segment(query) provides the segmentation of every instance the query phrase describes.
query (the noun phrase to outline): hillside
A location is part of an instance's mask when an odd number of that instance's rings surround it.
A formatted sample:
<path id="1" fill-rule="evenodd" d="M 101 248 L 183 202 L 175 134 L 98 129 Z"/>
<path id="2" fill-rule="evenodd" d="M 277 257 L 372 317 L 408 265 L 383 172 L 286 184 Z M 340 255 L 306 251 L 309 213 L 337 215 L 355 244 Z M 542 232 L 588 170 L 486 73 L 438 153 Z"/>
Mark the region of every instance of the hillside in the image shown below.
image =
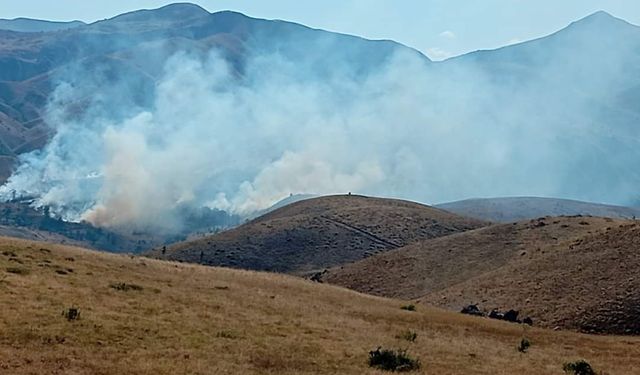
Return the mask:
<path id="1" fill-rule="evenodd" d="M 577 215 L 629 219 L 640 217 L 640 209 L 628 207 L 608 205 L 564 199 L 532 197 L 506 197 L 500 198 L 470 199 L 440 204 L 434 206 L 460 215 L 493 222 L 507 223 L 549 216 L 573 216 Z"/>
<path id="2" fill-rule="evenodd" d="M 637 297 L 633 291 L 640 287 L 640 281 L 633 276 L 633 268 L 640 266 L 640 257 L 637 252 L 638 231 L 636 222 L 604 218 L 560 217 L 539 219 L 511 224 L 502 224 L 414 244 L 331 270 L 322 277 L 324 281 L 375 295 L 414 299 L 459 311 L 463 306 L 474 303 L 488 311 L 495 308 L 502 310 L 515 309 L 525 316 L 532 317 L 536 325 L 551 328 L 557 327 L 591 332 L 640 334 L 640 327 L 637 323 Z"/>
<path id="3" fill-rule="evenodd" d="M 164 255 L 161 249 L 154 249 L 149 255 L 161 258 L 237 268 L 295 273 L 306 273 L 353 261 L 424 239 L 438 237 L 480 227 L 487 224 L 478 220 L 465 218 L 437 209 L 412 202 L 352 195 L 338 195 L 303 200 L 278 209 L 236 228 L 211 236 L 170 246 Z"/>
<path id="4" fill-rule="evenodd" d="M 85 25 L 85 23 L 80 21 L 58 22 L 24 18 L 16 18 L 14 19 L 0 19 L 0 29 L 19 32 L 45 32 L 71 29 Z"/>
<path id="5" fill-rule="evenodd" d="M 172 263 L 149 259 L 98 253 L 75 248 L 2 238 L 0 242 L 0 301 L 4 309 L 0 322 L 0 371 L 16 375 L 65 373 L 82 374 L 340 374 L 381 374 L 367 367 L 368 352 L 378 347 L 404 348 L 421 361 L 422 367 L 416 374 L 544 374 L 561 373 L 563 363 L 584 358 L 596 368 L 609 374 L 630 374 L 640 367 L 640 339 L 627 337 L 603 337 L 522 327 L 512 324 L 470 317 L 421 306 L 414 313 L 400 309 L 406 302 L 369 296 L 288 276 Z M 526 355 L 515 349 L 524 334 L 533 344 Z M 414 344 L 395 337 L 407 329 L 418 334 Z M 79 320 L 68 320 L 62 313 L 73 307 L 80 310 Z"/>

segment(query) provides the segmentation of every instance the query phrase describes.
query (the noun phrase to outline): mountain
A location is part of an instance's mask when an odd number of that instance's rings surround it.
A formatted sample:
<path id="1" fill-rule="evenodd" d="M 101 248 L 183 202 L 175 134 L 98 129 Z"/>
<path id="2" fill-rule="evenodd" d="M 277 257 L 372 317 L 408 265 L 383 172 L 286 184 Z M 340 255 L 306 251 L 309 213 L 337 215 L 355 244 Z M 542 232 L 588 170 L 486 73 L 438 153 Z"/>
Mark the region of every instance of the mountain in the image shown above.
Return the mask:
<path id="1" fill-rule="evenodd" d="M 385 252 L 423 239 L 443 236 L 487 225 L 482 221 L 462 217 L 444 211 L 412 202 L 352 195 L 343 195 L 307 199 L 280 208 L 236 228 L 211 236 L 172 245 L 164 252 L 158 248 L 147 254 L 160 258 L 236 268 L 294 273 L 307 273 L 364 258 L 380 252 Z"/>
<path id="2" fill-rule="evenodd" d="M 640 209 L 628 207 L 616 206 L 562 199 L 533 197 L 506 197 L 499 198 L 470 199 L 440 204 L 434 206 L 460 215 L 488 221 L 506 223 L 548 216 L 591 216 L 628 219 L 633 219 L 640 216 Z"/>
<path id="3" fill-rule="evenodd" d="M 500 224 L 435 239 L 423 241 L 352 263 L 330 269 L 321 280 L 366 293 L 397 298 L 418 299 L 425 303 L 457 310 L 469 304 L 478 304 L 486 310 L 519 310 L 522 316 L 530 316 L 537 326 L 614 334 L 639 334 L 640 327 L 634 317 L 637 312 L 637 298 L 632 291 L 640 286 L 631 269 L 640 266 L 640 258 L 637 253 L 638 227 L 635 221 L 588 217 L 560 217 L 539 219 L 509 224 Z"/>
<path id="4" fill-rule="evenodd" d="M 519 325 L 468 316 L 419 305 L 416 311 L 403 311 L 406 301 L 374 297 L 289 276 L 199 266 L 94 252 L 81 249 L 20 240 L 0 239 L 0 302 L 4 310 L 0 322 L 0 363 L 3 372 L 16 375 L 64 373 L 83 374 L 277 374 L 381 374 L 367 365 L 370 352 L 381 346 L 385 349 L 405 348 L 410 357 L 420 360 L 422 368 L 414 373 L 455 374 L 494 374 L 501 373 L 532 374 L 561 374 L 564 363 L 585 359 L 598 371 L 614 374 L 632 374 L 640 365 L 640 339 L 631 337 L 602 337 L 532 328 L 524 330 Z M 524 336 L 532 343 L 529 353 L 523 354 L 516 349 Z M 78 316 L 72 315 L 69 309 L 76 309 Z M 416 333 L 415 341 L 406 338 Z"/>
<path id="5" fill-rule="evenodd" d="M 4 30 L 20 32 L 47 32 L 71 29 L 85 25 L 85 23 L 81 21 L 58 22 L 24 18 L 17 18 L 13 19 L 0 19 L 0 30 Z"/>
<path id="6" fill-rule="evenodd" d="M 260 172 L 281 173 L 279 160 L 298 151 L 311 155 L 329 142 L 313 140 L 320 129 L 328 139 L 344 138 L 339 151 L 326 157 L 330 173 L 347 174 L 365 171 L 357 162 L 372 159 L 372 174 L 361 191 L 428 202 L 460 199 L 472 196 L 541 195 L 631 205 L 636 198 L 640 174 L 633 166 L 640 162 L 640 150 L 637 146 L 640 86 L 640 28 L 600 11 L 551 35 L 491 51 L 479 51 L 434 64 L 412 48 L 390 41 L 375 41 L 310 28 L 285 21 L 255 19 L 229 10 L 211 14 L 197 5 L 180 3 L 150 10 L 140 10 L 72 29 L 37 34 L 0 30 L 0 182 L 12 173 L 17 156 L 46 146 L 53 133 L 63 134 L 50 152 L 31 154 L 21 180 L 9 188 L 26 196 L 57 196 L 61 202 L 45 202 L 77 219 L 100 202 L 104 179 L 88 179 L 106 170 L 100 141 L 112 122 L 121 125 L 136 120 L 160 123 L 159 118 L 171 118 L 166 127 L 175 130 L 185 117 L 206 128 L 211 116 L 196 116 L 187 104 L 174 112 L 170 100 L 155 104 L 160 85 L 167 98 L 173 92 L 163 78 L 171 56 L 191 56 L 194 64 L 205 62 L 213 51 L 228 64 L 225 84 L 250 104 L 246 110 L 229 105 L 231 116 L 219 115 L 226 122 L 247 125 L 243 130 L 253 137 L 248 146 L 259 148 L 240 161 L 234 159 L 245 142 L 218 136 L 232 125 L 205 137 L 216 140 L 196 149 L 207 155 L 223 155 L 214 164 L 223 165 L 202 183 L 171 194 L 165 207 L 180 206 L 183 198 L 203 207 L 212 202 L 231 206 L 244 197 L 243 182 L 268 181 Z M 279 86 L 279 79 L 291 83 L 281 102 L 260 109 L 258 97 L 271 94 L 254 89 L 265 74 L 270 79 L 267 91 Z M 270 118 L 268 111 L 273 105 L 286 115 L 299 92 L 316 115 L 283 121 Z M 163 153 L 172 140 L 145 131 L 144 144 Z M 183 173 L 193 178 L 192 167 L 179 166 L 159 178 Z M 265 56 L 275 56 L 277 68 L 259 64 Z M 378 157 L 370 159 L 361 145 L 372 145 Z M 154 181 L 150 185 L 170 188 L 172 183 Z M 62 174 L 78 164 L 88 169 Z M 197 135 L 189 134 L 190 146 L 200 141 Z M 63 166 L 45 172 L 56 161 Z M 270 201 L 258 203 L 258 209 L 270 205 Z M 173 162 L 183 155 L 166 155 Z M 203 92 L 219 94 L 212 86 Z M 117 221 L 107 214 L 107 225 Z M 323 191 L 350 191 L 351 187 Z M 163 210 L 162 218 L 174 215 Z M 206 132 L 193 125 L 193 132 Z M 307 123 L 301 132 L 298 122 Z M 326 122 L 336 126 L 326 130 Z M 305 182 L 305 190 L 315 186 Z M 409 54 L 413 59 L 398 59 Z"/>
<path id="7" fill-rule="evenodd" d="M 86 100 L 99 100 L 100 94 L 113 100 L 120 98 L 124 102 L 110 104 L 111 116 L 125 115 L 115 109 L 150 106 L 151 95 L 169 57 L 180 51 L 203 55 L 214 49 L 231 63 L 240 78 L 246 60 L 266 54 L 276 54 L 295 63 L 297 74 L 302 78 L 311 69 L 328 75 L 338 63 L 345 73 L 357 77 L 373 71 L 398 51 L 404 51 L 420 57 L 425 63 L 430 61 L 416 51 L 392 41 L 372 41 L 352 36 L 312 29 L 295 23 L 251 18 L 236 12 L 226 11 L 211 14 L 196 5 L 179 3 L 152 10 L 140 10 L 83 26 L 49 32 L 29 33 L 0 30 L 0 159 L 0 178 L 8 176 L 17 155 L 43 147 L 52 133 L 46 124 L 50 95 L 60 82 L 66 82 L 83 91 L 75 103 L 69 103 L 67 116 L 78 117 L 87 106 Z M 85 74 L 99 81 L 87 86 Z"/>
<path id="8" fill-rule="evenodd" d="M 640 181 L 640 174 L 630 167 L 640 156 L 636 142 L 640 108 L 637 104 L 640 98 L 640 28 L 603 12 L 598 12 L 546 37 L 493 50 L 474 52 L 433 65 L 434 75 L 446 77 L 452 82 L 446 89 L 464 95 L 464 102 L 458 104 L 464 117 L 458 120 L 470 124 L 469 129 L 478 129 L 493 146 L 486 151 L 498 160 L 496 172 L 484 167 L 483 174 L 501 182 L 482 192 L 485 196 L 540 195 L 598 202 L 603 201 L 626 205 L 634 204 L 636 181 Z M 518 190 L 510 189 L 513 184 L 521 186 Z"/>

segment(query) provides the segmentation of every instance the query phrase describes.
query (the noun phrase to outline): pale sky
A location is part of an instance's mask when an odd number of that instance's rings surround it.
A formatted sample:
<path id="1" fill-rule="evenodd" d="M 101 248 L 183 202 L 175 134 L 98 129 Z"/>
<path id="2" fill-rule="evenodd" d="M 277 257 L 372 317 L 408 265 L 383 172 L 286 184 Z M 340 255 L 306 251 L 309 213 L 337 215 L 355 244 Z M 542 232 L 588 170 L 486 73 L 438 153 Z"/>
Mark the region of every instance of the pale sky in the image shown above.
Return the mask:
<path id="1" fill-rule="evenodd" d="M 437 60 L 479 49 L 490 49 L 550 34 L 600 9 L 640 26 L 640 0 L 323 0 L 311 1 L 289 0 L 195 0 L 193 2 L 212 12 L 223 10 L 234 10 L 257 18 L 280 19 L 301 23 L 307 26 L 356 35 L 373 39 L 391 39 L 415 48 Z M 0 0 L 0 18 L 26 17 L 53 20 L 72 20 L 77 19 L 89 22 L 111 17 L 124 12 L 146 8 L 156 8 L 176 1 L 154 0 Z"/>

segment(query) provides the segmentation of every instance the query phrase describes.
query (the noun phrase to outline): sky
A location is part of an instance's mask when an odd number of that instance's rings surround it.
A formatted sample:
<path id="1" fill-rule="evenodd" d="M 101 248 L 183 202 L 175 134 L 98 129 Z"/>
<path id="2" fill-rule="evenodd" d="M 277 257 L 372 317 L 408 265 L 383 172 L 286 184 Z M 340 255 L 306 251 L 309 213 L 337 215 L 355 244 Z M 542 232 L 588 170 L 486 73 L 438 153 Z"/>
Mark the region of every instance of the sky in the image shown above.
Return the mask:
<path id="1" fill-rule="evenodd" d="M 575 21 L 599 10 L 603 10 L 640 26 L 640 1 L 636 0 L 321 0 L 311 1 L 289 0 L 192 0 L 209 11 L 234 10 L 257 18 L 280 19 L 301 23 L 307 26 L 356 35 L 372 39 L 391 39 L 417 49 L 434 59 L 438 60 L 480 49 L 491 49 L 547 35 L 560 29 Z M 128 11 L 159 7 L 176 1 L 152 0 L 0 0 L 0 18 L 24 17 L 62 21 L 79 19 L 88 22 L 109 18 Z"/>

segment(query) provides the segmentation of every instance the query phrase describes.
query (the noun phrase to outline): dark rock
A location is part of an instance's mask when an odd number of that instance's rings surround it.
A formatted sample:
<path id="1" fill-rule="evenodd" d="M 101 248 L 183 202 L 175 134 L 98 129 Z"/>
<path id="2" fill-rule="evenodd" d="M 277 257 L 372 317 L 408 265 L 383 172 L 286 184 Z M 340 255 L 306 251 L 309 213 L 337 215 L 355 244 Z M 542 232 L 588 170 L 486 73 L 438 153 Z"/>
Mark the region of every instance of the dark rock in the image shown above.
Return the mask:
<path id="1" fill-rule="evenodd" d="M 517 319 L 519 312 L 515 310 L 511 309 L 504 314 L 504 318 L 503 319 L 510 322 L 518 322 L 519 324 L 519 320 Z"/>
<path id="2" fill-rule="evenodd" d="M 475 305 L 471 304 L 463 308 L 461 311 L 462 314 L 466 314 L 476 316 L 484 316 L 484 313 L 479 309 L 477 305 Z"/>
<path id="3" fill-rule="evenodd" d="M 488 318 L 500 320 L 504 320 L 504 314 L 495 309 L 491 311 Z"/>

